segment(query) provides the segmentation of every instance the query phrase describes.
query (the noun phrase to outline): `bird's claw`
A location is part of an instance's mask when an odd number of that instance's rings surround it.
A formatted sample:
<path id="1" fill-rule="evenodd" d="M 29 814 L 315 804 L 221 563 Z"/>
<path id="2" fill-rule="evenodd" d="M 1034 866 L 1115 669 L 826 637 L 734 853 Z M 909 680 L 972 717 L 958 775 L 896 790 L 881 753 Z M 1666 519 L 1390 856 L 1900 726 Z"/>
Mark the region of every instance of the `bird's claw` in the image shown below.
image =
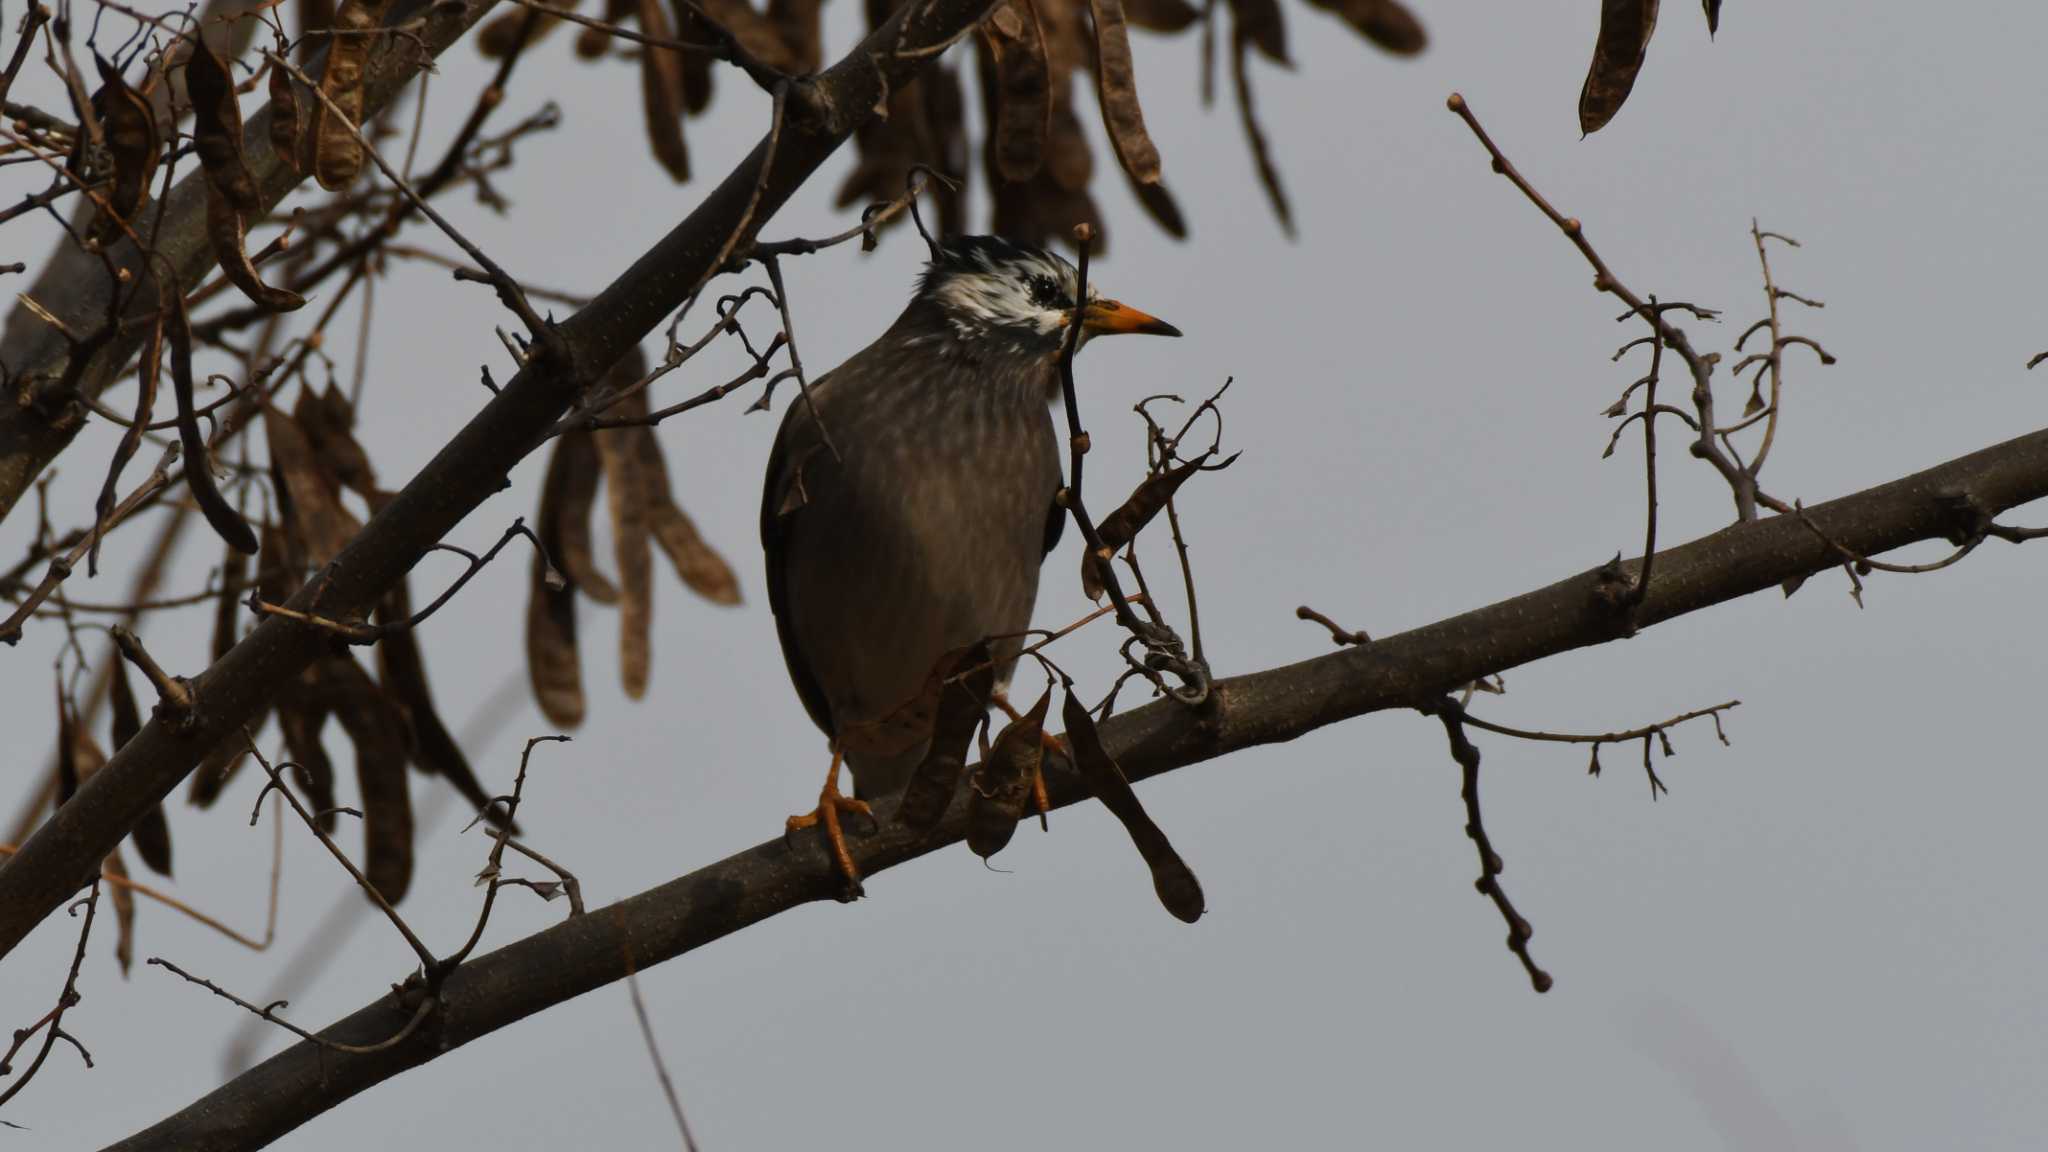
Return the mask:
<path id="1" fill-rule="evenodd" d="M 845 893 L 842 899 L 849 902 L 861 896 L 863 892 L 859 870 L 852 858 L 841 824 L 841 813 L 855 813 L 867 817 L 872 826 L 879 827 L 870 805 L 861 800 L 840 794 L 837 787 L 837 761 L 819 797 L 819 805 L 810 812 L 789 817 L 786 822 L 785 841 L 795 832 L 821 826 L 836 870 L 845 882 Z"/>

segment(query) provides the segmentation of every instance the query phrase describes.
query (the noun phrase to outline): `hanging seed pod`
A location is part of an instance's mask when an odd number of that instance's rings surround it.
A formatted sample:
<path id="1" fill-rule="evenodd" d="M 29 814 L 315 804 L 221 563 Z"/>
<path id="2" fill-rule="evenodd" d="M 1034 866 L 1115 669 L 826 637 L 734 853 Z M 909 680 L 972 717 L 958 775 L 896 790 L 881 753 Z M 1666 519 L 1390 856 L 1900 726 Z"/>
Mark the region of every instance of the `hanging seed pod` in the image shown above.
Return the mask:
<path id="1" fill-rule="evenodd" d="M 678 182 L 687 181 L 690 172 L 687 148 L 683 136 L 682 115 L 685 99 L 683 69 L 679 51 L 650 45 L 644 47 L 641 58 L 643 109 L 651 150 L 662 167 Z M 650 37 L 672 40 L 673 34 L 659 0 L 639 0 L 637 12 L 642 31 Z"/>
<path id="2" fill-rule="evenodd" d="M 1157 184 L 1161 178 L 1160 155 L 1145 126 L 1137 92 L 1133 60 L 1121 0 L 1090 0 L 1096 33 L 1098 93 L 1106 129 L 1118 159 L 1133 180 L 1141 184 Z"/>
<path id="3" fill-rule="evenodd" d="M 1042 766 L 1043 748 L 1043 723 L 1050 701 L 1050 686 L 1032 709 L 1003 728 L 985 758 L 968 773 L 969 795 L 967 843 L 971 850 L 985 859 L 1000 851 L 1011 840 Z"/>
<path id="4" fill-rule="evenodd" d="M 95 103 L 98 107 L 106 145 L 114 166 L 112 188 L 103 196 L 112 216 L 101 210 L 92 223 L 91 234 L 105 243 L 123 234 L 123 224 L 134 219 L 143 205 L 158 164 L 161 141 L 157 123 L 147 99 L 128 86 L 116 68 L 95 53 L 95 62 L 103 83 Z"/>
<path id="5" fill-rule="evenodd" d="M 543 483 L 537 520 L 538 533 L 546 555 L 536 554 L 532 560 L 526 626 L 526 645 L 529 676 L 539 708 L 553 726 L 566 729 L 579 727 L 586 710 L 577 644 L 574 585 L 548 564 L 547 556 L 561 554 L 560 525 L 565 522 L 562 511 L 571 463 L 565 455 L 566 436 L 559 439 Z"/>
<path id="6" fill-rule="evenodd" d="M 932 686 L 936 701 L 928 750 L 907 785 L 898 809 L 898 818 L 914 829 L 929 830 L 943 816 L 958 785 L 974 733 L 985 717 L 993 684 L 993 669 L 986 641 L 946 654 L 935 671 Z M 978 669 L 973 674 L 957 680 L 951 679 L 960 669 Z"/>
<path id="7" fill-rule="evenodd" d="M 365 83 L 367 64 L 390 0 L 343 0 L 334 13 L 326 67 L 320 85 L 325 98 L 313 111 L 313 168 L 316 179 L 323 188 L 334 192 L 350 185 L 361 171 L 365 156 L 350 126 L 361 127 L 366 106 Z"/>
<path id="8" fill-rule="evenodd" d="M 1162 831 L 1149 817 L 1118 765 L 1106 752 L 1090 712 L 1074 695 L 1070 684 L 1062 707 L 1067 743 L 1073 754 L 1075 765 L 1092 793 L 1122 823 L 1151 872 L 1156 893 L 1163 906 L 1178 919 L 1193 924 L 1202 914 L 1206 904 L 1199 882 Z"/>
<path id="9" fill-rule="evenodd" d="M 1619 110 L 1632 90 L 1645 58 L 1648 43 L 1655 29 L 1659 5 L 1658 0 L 1603 0 L 1601 21 L 1592 62 L 1582 88 L 1579 104 L 1579 121 L 1582 132 L 1589 134 L 1605 126 Z"/>
<path id="10" fill-rule="evenodd" d="M 1025 181 L 1035 175 L 1043 164 L 1045 145 L 1051 130 L 1052 95 L 1045 36 L 1033 0 L 1008 0 L 983 22 L 982 31 L 997 71 L 997 117 L 991 134 L 996 168 L 1005 181 Z"/>
<path id="11" fill-rule="evenodd" d="M 219 491 L 212 472 L 211 460 L 195 411 L 192 365 L 192 334 L 183 294 L 175 288 L 165 294 L 171 304 L 165 313 L 165 335 L 171 347 L 171 368 L 187 487 L 207 522 L 229 545 L 245 553 L 257 552 L 258 543 L 254 532 Z"/>

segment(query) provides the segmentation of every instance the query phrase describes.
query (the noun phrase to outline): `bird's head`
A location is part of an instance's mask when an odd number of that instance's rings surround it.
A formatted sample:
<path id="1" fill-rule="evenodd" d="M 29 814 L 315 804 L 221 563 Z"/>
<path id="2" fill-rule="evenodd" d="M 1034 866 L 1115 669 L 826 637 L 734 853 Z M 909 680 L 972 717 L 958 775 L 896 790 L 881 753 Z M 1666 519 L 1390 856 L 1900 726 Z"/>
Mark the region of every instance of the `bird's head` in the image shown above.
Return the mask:
<path id="1" fill-rule="evenodd" d="M 1073 314 L 1078 275 L 1072 264 L 1053 252 L 990 236 L 959 236 L 939 243 L 918 288 L 918 299 L 933 306 L 958 338 L 1006 338 L 1028 347 L 1054 349 L 1062 343 Z M 1133 333 L 1180 336 L 1179 329 L 1144 312 L 1101 296 L 1091 283 L 1082 317 L 1082 340 L 1105 334 Z"/>

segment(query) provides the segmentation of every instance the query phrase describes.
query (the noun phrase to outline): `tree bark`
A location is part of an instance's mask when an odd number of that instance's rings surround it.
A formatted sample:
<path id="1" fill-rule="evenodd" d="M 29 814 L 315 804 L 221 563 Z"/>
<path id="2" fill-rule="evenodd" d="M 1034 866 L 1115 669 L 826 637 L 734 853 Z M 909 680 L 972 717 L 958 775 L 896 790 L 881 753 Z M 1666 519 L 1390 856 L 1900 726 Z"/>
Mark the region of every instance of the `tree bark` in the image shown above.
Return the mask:
<path id="1" fill-rule="evenodd" d="M 1467 682 L 1551 655 L 1625 637 L 1635 630 L 1841 565 L 1835 544 L 1867 557 L 1925 539 L 1974 535 L 1995 514 L 2048 495 L 2048 432 L 2042 430 L 1809 510 L 1811 526 L 1790 515 L 1744 523 L 1655 555 L 1653 583 L 1633 610 L 1618 610 L 1611 590 L 1634 578 L 1640 563 L 1591 570 L 1514 598 L 1398 635 L 1282 667 L 1218 681 L 1202 710 L 1161 700 L 1102 724 L 1102 740 L 1133 782 L 1260 744 L 1286 741 L 1345 718 L 1429 701 Z M 773 840 L 613 905 L 582 915 L 472 960 L 447 977 L 428 1022 L 405 1041 L 371 1055 L 343 1055 L 302 1041 L 115 1148 L 221 1150 L 257 1148 L 360 1092 L 522 1018 L 622 978 L 628 971 L 668 960 L 806 902 L 834 897 L 842 885 L 815 837 L 790 847 Z M 957 798 L 941 826 L 925 837 L 884 816 L 880 832 L 851 842 L 862 875 L 872 874 L 958 841 L 965 833 L 965 800 Z M 396 1034 L 418 1005 L 387 995 L 320 1033 L 329 1040 L 368 1046 Z M 1072 804 L 1086 795 L 1077 777 L 1053 769 L 1048 780 L 1056 806 Z"/>

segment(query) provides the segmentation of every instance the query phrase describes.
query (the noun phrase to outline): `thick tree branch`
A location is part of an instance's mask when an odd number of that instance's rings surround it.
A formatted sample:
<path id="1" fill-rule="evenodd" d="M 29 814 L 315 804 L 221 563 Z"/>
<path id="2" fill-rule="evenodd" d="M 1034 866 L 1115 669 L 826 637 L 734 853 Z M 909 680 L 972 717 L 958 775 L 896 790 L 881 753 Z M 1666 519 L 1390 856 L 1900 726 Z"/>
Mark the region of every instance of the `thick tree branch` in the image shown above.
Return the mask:
<path id="1" fill-rule="evenodd" d="M 1421 628 L 1295 664 L 1215 682 L 1208 706 L 1198 711 L 1165 700 L 1110 719 L 1100 729 L 1103 742 L 1133 782 L 1256 745 L 1285 741 L 1340 720 L 1387 708 L 1414 707 L 1472 681 L 1549 655 L 1621 638 L 1644 627 L 1837 566 L 1840 556 L 1797 516 L 1742 523 L 1656 556 L 1659 578 L 1626 618 L 1600 590 L 1614 575 L 1594 568 L 1533 592 Z M 116 1148 L 217 1150 L 257 1148 L 377 1083 L 553 1005 L 626 977 L 628 952 L 640 968 L 658 964 L 807 902 L 838 898 L 841 884 L 819 841 L 804 837 L 792 847 L 772 840 L 590 915 L 579 916 L 471 961 L 447 976 L 434 1019 L 406 1042 L 371 1055 L 342 1056 L 309 1041 L 289 1049 Z M 1927 539 L 1981 531 L 1985 518 L 2048 495 L 2048 430 L 2023 437 L 1807 511 L 1832 540 L 1868 556 Z M 964 794 L 929 836 L 914 833 L 885 813 L 878 834 L 851 842 L 856 863 L 866 877 L 956 842 L 967 830 Z M 394 1034 L 418 1006 L 388 995 L 320 1033 L 329 1042 L 363 1044 Z M 1076 803 L 1088 794 L 1065 764 L 1047 763 L 1054 806 Z M 1140 899 L 1140 876 L 1132 874 L 1132 899 Z"/>
<path id="2" fill-rule="evenodd" d="M 780 131 L 770 171 L 760 171 L 771 150 L 766 138 L 689 215 L 584 308 L 561 325 L 563 355 L 536 355 L 289 604 L 298 611 L 342 620 L 364 616 L 428 550 L 484 500 L 505 486 L 508 472 L 535 448 L 578 395 L 721 268 L 725 256 L 750 238 L 852 132 L 870 117 L 886 92 L 909 81 L 938 54 L 929 50 L 971 28 L 987 13 L 992 0 L 934 0 L 904 7 L 824 74 L 805 80 Z M 329 648 L 331 633 L 289 618 L 272 616 L 192 682 L 196 706 L 182 730 L 154 719 L 0 868 L 0 957 L 4 957 L 35 925 L 97 874 L 101 860 L 145 813 L 191 771 L 201 756 L 265 707 L 270 694 Z"/>
<path id="3" fill-rule="evenodd" d="M 0 360 L 21 403 L 0 406 L 0 520 L 4 520 L 46 466 L 63 451 L 83 424 L 83 415 L 59 386 L 68 375 L 77 394 L 95 399 L 138 348 L 148 326 L 131 324 L 94 347 L 86 364 L 71 365 L 71 347 L 60 332 L 23 306 L 11 313 L 0 347 Z M 365 81 L 366 112 L 375 113 L 397 97 L 444 49 L 457 42 L 498 0 L 403 0 L 393 6 L 386 24 L 396 25 L 423 18 L 413 35 L 391 37 L 387 50 L 372 53 Z M 207 233 L 205 173 L 196 163 L 171 190 L 160 219 L 154 205 L 133 222 L 140 235 L 178 274 L 178 283 L 196 286 L 217 263 Z M 51 254 L 28 294 L 90 343 L 105 324 L 111 283 L 101 257 L 66 241 Z M 267 105 L 244 125 L 243 154 L 266 210 L 275 207 L 304 179 L 272 149 L 268 129 L 273 109 Z M 133 316 L 156 311 L 160 303 L 150 265 L 132 241 L 123 239 L 107 251 L 115 266 L 129 273 L 127 312 Z M 325 73 L 325 45 L 306 68 L 314 76 Z"/>

